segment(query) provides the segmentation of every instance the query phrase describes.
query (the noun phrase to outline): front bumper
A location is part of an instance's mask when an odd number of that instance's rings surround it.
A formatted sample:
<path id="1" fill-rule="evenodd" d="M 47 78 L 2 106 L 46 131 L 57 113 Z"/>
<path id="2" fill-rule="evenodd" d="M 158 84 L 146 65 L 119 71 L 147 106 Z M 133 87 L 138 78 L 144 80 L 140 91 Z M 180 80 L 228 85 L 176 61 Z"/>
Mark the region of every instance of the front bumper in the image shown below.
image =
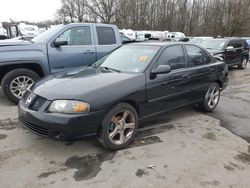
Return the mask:
<path id="1" fill-rule="evenodd" d="M 33 111 L 27 108 L 20 102 L 18 109 L 19 120 L 21 124 L 26 128 L 35 133 L 41 136 L 52 138 L 69 140 L 89 136 L 96 135 L 103 119 L 105 114 L 105 111 L 92 112 L 85 114 L 69 115 L 65 114 L 49 113 L 44 112 L 42 109 L 38 111 Z"/>

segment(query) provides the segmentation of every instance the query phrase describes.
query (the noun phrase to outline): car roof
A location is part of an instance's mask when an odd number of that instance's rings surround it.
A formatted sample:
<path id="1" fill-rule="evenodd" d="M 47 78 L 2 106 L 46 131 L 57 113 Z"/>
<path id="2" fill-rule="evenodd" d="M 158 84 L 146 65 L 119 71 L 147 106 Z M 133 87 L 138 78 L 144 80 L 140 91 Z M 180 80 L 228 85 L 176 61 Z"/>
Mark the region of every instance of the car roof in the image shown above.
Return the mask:
<path id="1" fill-rule="evenodd" d="M 161 47 L 168 46 L 175 44 L 186 44 L 183 42 L 140 42 L 142 43 L 137 43 L 127 44 L 130 46 L 157 46 Z"/>

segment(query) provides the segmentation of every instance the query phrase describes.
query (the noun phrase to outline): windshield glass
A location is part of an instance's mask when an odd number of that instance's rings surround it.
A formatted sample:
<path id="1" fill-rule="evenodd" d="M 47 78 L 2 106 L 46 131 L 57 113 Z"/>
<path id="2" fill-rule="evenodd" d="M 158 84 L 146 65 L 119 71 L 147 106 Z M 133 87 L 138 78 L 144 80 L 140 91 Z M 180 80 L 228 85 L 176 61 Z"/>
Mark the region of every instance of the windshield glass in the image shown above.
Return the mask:
<path id="1" fill-rule="evenodd" d="M 104 67 L 124 72 L 136 73 L 143 72 L 152 60 L 157 53 L 160 48 L 159 46 L 123 46 L 110 54 L 101 59 L 95 63 L 95 66 L 100 67 Z"/>
<path id="2" fill-rule="evenodd" d="M 51 28 L 35 37 L 35 38 L 32 39 L 32 42 L 36 43 L 40 43 L 47 42 L 47 40 L 48 40 L 56 34 L 65 26 L 62 25 L 58 25 L 60 26 L 56 26 L 52 28 Z"/>
<path id="3" fill-rule="evenodd" d="M 194 38 L 190 40 L 189 43 L 197 45 L 201 45 L 200 44 L 207 39 L 204 38 Z"/>
<path id="4" fill-rule="evenodd" d="M 215 40 L 211 39 L 213 40 L 207 40 L 203 41 L 200 45 L 201 46 L 204 48 L 209 49 L 222 50 L 226 42 L 226 40 Z"/>

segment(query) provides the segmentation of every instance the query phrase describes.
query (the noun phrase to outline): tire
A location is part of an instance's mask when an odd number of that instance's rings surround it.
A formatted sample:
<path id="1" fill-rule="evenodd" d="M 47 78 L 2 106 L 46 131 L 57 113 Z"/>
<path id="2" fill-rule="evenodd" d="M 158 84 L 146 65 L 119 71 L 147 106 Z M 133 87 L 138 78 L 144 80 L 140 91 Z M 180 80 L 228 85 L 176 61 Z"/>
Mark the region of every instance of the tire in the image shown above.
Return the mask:
<path id="1" fill-rule="evenodd" d="M 18 104 L 19 101 L 22 96 L 27 89 L 39 79 L 39 75 L 33 71 L 28 69 L 17 69 L 12 71 L 11 71 L 4 76 L 1 83 L 1 86 L 4 94 L 7 98 L 9 100 L 15 104 Z"/>
<path id="2" fill-rule="evenodd" d="M 217 106 L 219 102 L 220 98 L 220 94 L 221 90 L 219 85 L 217 84 L 219 83 L 213 83 L 208 89 L 204 97 L 203 102 L 198 105 L 202 111 L 208 112 L 212 112 Z"/>
<path id="3" fill-rule="evenodd" d="M 238 65 L 238 69 L 243 70 L 247 67 L 248 61 L 246 57 L 243 57 L 240 64 Z"/>
<path id="4" fill-rule="evenodd" d="M 109 112 L 104 119 L 104 120 L 100 129 L 98 137 L 99 142 L 106 148 L 110 150 L 119 150 L 124 148 L 128 146 L 134 138 L 136 134 L 138 127 L 138 115 L 136 110 L 130 105 L 126 103 L 120 103 L 110 110 Z M 124 127 L 129 126 L 126 128 Z M 120 135 L 125 135 L 123 136 Z"/>

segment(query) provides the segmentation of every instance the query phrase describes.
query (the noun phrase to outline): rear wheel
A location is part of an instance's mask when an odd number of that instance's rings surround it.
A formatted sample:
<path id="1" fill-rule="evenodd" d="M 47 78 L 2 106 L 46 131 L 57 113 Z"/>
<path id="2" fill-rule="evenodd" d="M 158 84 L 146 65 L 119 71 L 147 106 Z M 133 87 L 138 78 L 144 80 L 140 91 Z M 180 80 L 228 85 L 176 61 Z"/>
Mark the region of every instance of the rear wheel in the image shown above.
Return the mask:
<path id="1" fill-rule="evenodd" d="M 8 99 L 12 102 L 16 104 L 17 104 L 27 89 L 39 79 L 39 75 L 36 73 L 28 69 L 16 69 L 6 74 L 3 79 L 1 84 L 3 92 Z"/>
<path id="2" fill-rule="evenodd" d="M 110 149 L 111 150 L 119 150 L 124 148 L 128 146 L 134 138 L 138 127 L 138 116 L 136 110 L 130 105 L 126 103 L 120 103 L 112 109 L 110 111 L 106 116 L 103 122 L 99 135 L 99 140 L 102 145 L 106 148 Z"/>
<path id="3" fill-rule="evenodd" d="M 243 70 L 247 67 L 248 59 L 245 57 L 243 57 L 241 62 L 238 66 L 239 69 Z"/>
<path id="4" fill-rule="evenodd" d="M 208 89 L 202 103 L 199 104 L 200 109 L 206 112 L 211 112 L 215 109 L 219 102 L 220 98 L 220 91 L 221 91 L 220 87 L 217 83 L 213 83 Z"/>

